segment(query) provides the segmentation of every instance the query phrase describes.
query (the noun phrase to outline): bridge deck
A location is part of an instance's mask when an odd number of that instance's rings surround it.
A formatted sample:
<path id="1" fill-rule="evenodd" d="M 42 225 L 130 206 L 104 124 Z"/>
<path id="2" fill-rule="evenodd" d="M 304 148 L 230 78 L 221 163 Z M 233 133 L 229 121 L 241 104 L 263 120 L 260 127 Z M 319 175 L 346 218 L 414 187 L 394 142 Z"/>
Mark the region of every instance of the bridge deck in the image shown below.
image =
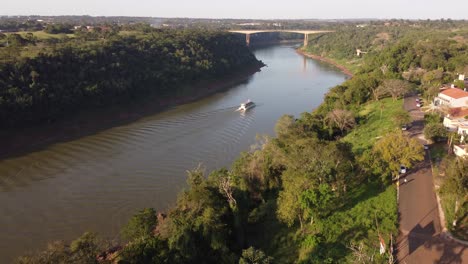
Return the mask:
<path id="1" fill-rule="evenodd" d="M 271 30 L 265 29 L 267 30 L 230 30 L 228 31 L 232 33 L 249 34 L 263 33 L 270 32 L 285 32 L 303 34 L 311 34 L 326 33 L 333 32 L 335 31 L 319 30 L 288 30 L 284 29 L 278 30 Z"/>

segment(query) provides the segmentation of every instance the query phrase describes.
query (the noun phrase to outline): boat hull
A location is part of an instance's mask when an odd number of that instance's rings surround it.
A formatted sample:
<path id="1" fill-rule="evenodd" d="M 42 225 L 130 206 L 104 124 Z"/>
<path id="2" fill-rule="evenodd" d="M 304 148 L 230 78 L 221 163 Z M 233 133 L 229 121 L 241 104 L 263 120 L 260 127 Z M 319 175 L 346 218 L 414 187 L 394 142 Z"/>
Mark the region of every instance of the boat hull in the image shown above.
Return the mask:
<path id="1" fill-rule="evenodd" d="M 255 104 L 251 102 L 247 104 L 241 104 L 241 106 L 236 110 L 239 111 L 247 111 L 247 110 L 252 108 L 255 107 Z"/>

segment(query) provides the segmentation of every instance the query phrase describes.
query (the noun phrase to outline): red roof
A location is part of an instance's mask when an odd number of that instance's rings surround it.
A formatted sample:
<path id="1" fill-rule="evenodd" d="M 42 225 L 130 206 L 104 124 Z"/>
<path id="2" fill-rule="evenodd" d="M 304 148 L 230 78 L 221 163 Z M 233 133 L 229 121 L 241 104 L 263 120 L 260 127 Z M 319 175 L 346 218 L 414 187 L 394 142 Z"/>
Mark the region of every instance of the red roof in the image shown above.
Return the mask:
<path id="1" fill-rule="evenodd" d="M 465 109 L 460 107 L 455 107 L 457 108 L 451 108 L 449 111 L 450 116 L 455 118 L 468 116 L 468 108 Z"/>
<path id="2" fill-rule="evenodd" d="M 464 97 L 468 97 L 468 92 L 462 90 L 457 88 L 450 88 L 440 92 L 443 94 L 447 96 L 451 97 L 455 99 L 463 98 Z"/>

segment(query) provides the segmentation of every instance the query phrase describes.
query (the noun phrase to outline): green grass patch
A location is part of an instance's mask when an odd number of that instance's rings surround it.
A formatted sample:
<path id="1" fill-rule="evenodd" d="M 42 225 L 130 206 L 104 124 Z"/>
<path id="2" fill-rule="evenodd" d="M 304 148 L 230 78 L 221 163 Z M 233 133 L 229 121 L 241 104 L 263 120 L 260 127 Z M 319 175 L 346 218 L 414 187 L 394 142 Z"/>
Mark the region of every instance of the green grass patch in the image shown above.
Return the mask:
<path id="1" fill-rule="evenodd" d="M 357 117 L 361 119 L 360 124 L 341 140 L 351 143 L 353 146 L 353 151 L 356 153 L 361 153 L 373 145 L 377 139 L 394 130 L 397 129 L 392 119 L 396 112 L 402 109 L 403 103 L 402 99 L 394 101 L 390 98 L 386 98 L 376 102 L 371 102 L 362 106 Z"/>
<path id="2" fill-rule="evenodd" d="M 74 38 L 76 36 L 73 34 L 50 34 L 43 31 L 32 31 L 34 32 L 27 31 L 23 31 L 25 32 L 20 32 L 4 33 L 7 34 L 18 34 L 22 36 L 24 39 L 28 33 L 32 33 L 38 40 L 43 40 L 56 38 L 54 39 L 60 39 L 66 37 L 70 38 Z"/>
<path id="3" fill-rule="evenodd" d="M 440 193 L 441 199 L 441 204 L 445 215 L 446 223 L 448 229 L 451 229 L 453 221 L 455 220 L 455 213 L 456 195 L 455 195 L 448 193 Z"/>
<path id="4" fill-rule="evenodd" d="M 334 63 L 334 64 L 342 66 L 349 70 L 353 74 L 357 72 L 362 65 L 363 59 L 362 57 L 358 57 L 350 58 L 336 56 L 332 53 L 331 52 L 325 53 L 317 51 L 317 50 L 310 46 L 309 46 L 301 48 L 303 51 L 312 54 L 321 56 Z"/>
<path id="5" fill-rule="evenodd" d="M 341 65 L 345 67 L 354 74 L 355 73 L 356 73 L 362 64 L 362 59 L 359 58 L 357 59 L 352 60 L 342 59 L 331 58 L 331 60 L 335 62 L 336 64 Z"/>
<path id="6" fill-rule="evenodd" d="M 464 240 L 468 240 L 468 202 L 464 201 L 459 201 L 457 214 L 454 209 L 457 207 L 456 202 L 456 195 L 449 193 L 440 193 L 441 199 L 441 204 L 444 211 L 446 222 L 447 227 L 454 236 L 460 239 Z M 453 224 L 456 219 L 456 225 Z"/>
<path id="7" fill-rule="evenodd" d="M 332 215 L 323 220 L 313 228 L 320 231 L 310 237 L 319 237 L 318 242 L 312 248 L 308 247 L 302 247 L 299 254 L 304 257 L 303 261 L 307 263 L 313 263 L 326 262 L 329 260 L 333 263 L 354 263 L 355 260 L 349 247 L 353 244 L 358 245 L 362 243 L 365 251 L 369 256 L 374 255 L 374 258 L 382 258 L 382 262 L 386 256 L 381 256 L 377 254 L 379 247 L 379 233 L 388 245 L 391 233 L 395 239 L 398 232 L 396 190 L 394 186 L 390 186 L 383 190 L 378 183 L 368 183 L 370 184 L 360 186 L 352 193 L 348 197 L 350 201 L 342 208 L 338 208 Z"/>
<path id="8" fill-rule="evenodd" d="M 56 39 L 61 39 L 66 37 L 70 38 L 74 38 L 76 36 L 73 34 L 50 34 L 43 31 L 37 31 L 32 33 L 32 34 L 40 40 L 49 39 L 55 38 Z"/>

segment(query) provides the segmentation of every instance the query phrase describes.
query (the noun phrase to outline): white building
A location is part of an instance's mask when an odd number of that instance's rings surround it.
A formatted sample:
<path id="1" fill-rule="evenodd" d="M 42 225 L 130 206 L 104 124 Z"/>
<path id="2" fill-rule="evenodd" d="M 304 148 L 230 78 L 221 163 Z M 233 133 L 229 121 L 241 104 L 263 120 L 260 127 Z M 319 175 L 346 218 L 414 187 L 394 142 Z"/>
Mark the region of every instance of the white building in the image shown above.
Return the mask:
<path id="1" fill-rule="evenodd" d="M 468 92 L 465 91 L 457 88 L 449 88 L 439 93 L 439 94 L 434 100 L 434 105 L 437 106 L 441 105 L 445 105 L 449 107 L 468 107 Z"/>
<path id="2" fill-rule="evenodd" d="M 462 142 L 464 140 L 467 135 L 468 137 L 468 120 L 467 120 L 464 122 L 459 124 L 458 126 L 457 133 L 462 136 L 461 138 Z"/>
<path id="3" fill-rule="evenodd" d="M 443 120 L 443 125 L 450 131 L 458 131 L 458 128 L 461 124 L 468 123 L 468 119 L 464 118 L 468 116 L 468 107 L 467 109 L 457 108 L 451 108 L 449 113 Z"/>
<path id="4" fill-rule="evenodd" d="M 454 145 L 453 151 L 456 156 L 464 158 L 468 158 L 468 145 Z"/>

